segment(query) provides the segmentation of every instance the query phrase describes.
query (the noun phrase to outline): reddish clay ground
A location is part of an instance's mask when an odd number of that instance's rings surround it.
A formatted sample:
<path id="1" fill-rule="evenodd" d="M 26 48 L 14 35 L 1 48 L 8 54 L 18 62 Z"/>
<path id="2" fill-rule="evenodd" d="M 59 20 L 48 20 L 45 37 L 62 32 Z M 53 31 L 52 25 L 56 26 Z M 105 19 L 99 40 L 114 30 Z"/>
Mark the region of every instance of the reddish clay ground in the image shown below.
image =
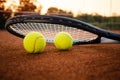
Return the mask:
<path id="1" fill-rule="evenodd" d="M 22 43 L 23 39 L 17 37 L 12 35 L 6 31 L 0 31 L 0 76 L 0 80 L 120 80 L 120 44 L 96 44 L 73 46 L 71 50 L 67 51 L 59 51 L 55 48 L 53 44 L 47 44 L 47 46 L 44 52 L 40 54 L 28 54 L 24 49 Z"/>

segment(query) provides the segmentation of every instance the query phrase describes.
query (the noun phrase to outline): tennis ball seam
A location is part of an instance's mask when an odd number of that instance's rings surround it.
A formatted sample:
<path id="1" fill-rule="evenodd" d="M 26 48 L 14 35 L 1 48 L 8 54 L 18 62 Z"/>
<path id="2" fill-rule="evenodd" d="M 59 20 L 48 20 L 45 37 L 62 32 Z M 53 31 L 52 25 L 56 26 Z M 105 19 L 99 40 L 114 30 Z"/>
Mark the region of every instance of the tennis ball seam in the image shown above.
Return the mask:
<path id="1" fill-rule="evenodd" d="M 45 38 L 41 33 L 37 32 L 31 32 L 27 34 L 24 39 L 23 42 L 24 49 L 29 53 L 38 53 L 43 51 L 46 45 L 46 41 Z"/>
<path id="2" fill-rule="evenodd" d="M 39 35 L 35 40 L 35 41 L 32 53 L 35 53 L 35 49 L 37 48 L 35 48 L 37 41 L 40 37 Z"/>

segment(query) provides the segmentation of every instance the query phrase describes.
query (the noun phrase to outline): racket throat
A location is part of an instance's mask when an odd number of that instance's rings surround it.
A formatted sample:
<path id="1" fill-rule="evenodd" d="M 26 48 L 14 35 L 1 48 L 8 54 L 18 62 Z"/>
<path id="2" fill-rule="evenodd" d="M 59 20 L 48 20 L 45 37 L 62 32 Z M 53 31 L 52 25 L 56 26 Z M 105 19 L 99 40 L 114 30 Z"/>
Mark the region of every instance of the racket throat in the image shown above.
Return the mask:
<path id="1" fill-rule="evenodd" d="M 101 37 L 99 35 L 96 39 L 90 40 L 77 41 L 73 41 L 73 45 L 77 45 L 88 44 L 94 44 L 101 43 Z"/>
<path id="2" fill-rule="evenodd" d="M 101 37 L 101 43 L 120 43 L 120 41 L 115 40 L 103 37 Z"/>

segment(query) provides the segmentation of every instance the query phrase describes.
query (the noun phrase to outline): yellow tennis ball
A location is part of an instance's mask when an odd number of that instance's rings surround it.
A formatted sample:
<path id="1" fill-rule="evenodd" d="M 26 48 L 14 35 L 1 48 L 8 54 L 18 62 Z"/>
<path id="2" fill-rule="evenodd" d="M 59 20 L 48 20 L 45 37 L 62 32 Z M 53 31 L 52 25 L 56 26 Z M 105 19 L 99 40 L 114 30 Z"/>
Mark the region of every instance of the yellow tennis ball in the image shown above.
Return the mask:
<path id="1" fill-rule="evenodd" d="M 55 35 L 54 40 L 54 44 L 56 47 L 57 48 L 60 50 L 67 50 L 71 48 L 72 46 L 73 41 L 72 40 L 72 36 L 67 32 L 59 32 L 59 33 Z"/>
<path id="2" fill-rule="evenodd" d="M 23 45 L 25 49 L 28 53 L 39 53 L 43 51 L 46 45 L 46 41 L 44 37 L 41 33 L 37 32 L 32 32 L 28 33 L 25 37 L 23 41 Z"/>

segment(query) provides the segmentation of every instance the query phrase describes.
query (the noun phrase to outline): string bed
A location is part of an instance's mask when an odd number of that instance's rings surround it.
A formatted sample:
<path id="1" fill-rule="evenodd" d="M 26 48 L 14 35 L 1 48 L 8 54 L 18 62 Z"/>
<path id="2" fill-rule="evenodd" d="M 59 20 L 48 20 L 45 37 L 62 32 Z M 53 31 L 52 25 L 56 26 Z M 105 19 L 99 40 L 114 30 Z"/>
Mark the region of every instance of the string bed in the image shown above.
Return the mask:
<path id="1" fill-rule="evenodd" d="M 52 43 L 53 40 L 55 35 L 59 32 L 64 31 L 70 33 L 74 41 L 75 40 L 82 40 L 80 41 L 85 40 L 89 40 L 97 38 L 97 35 L 94 34 L 87 31 L 86 31 L 72 27 L 68 26 L 66 26 L 58 24 L 43 23 L 29 22 L 27 23 L 18 23 L 10 25 L 11 28 L 18 33 L 23 34 L 21 35 L 25 35 L 32 31 L 36 31 L 42 33 L 48 41 L 49 43 L 50 39 Z"/>

